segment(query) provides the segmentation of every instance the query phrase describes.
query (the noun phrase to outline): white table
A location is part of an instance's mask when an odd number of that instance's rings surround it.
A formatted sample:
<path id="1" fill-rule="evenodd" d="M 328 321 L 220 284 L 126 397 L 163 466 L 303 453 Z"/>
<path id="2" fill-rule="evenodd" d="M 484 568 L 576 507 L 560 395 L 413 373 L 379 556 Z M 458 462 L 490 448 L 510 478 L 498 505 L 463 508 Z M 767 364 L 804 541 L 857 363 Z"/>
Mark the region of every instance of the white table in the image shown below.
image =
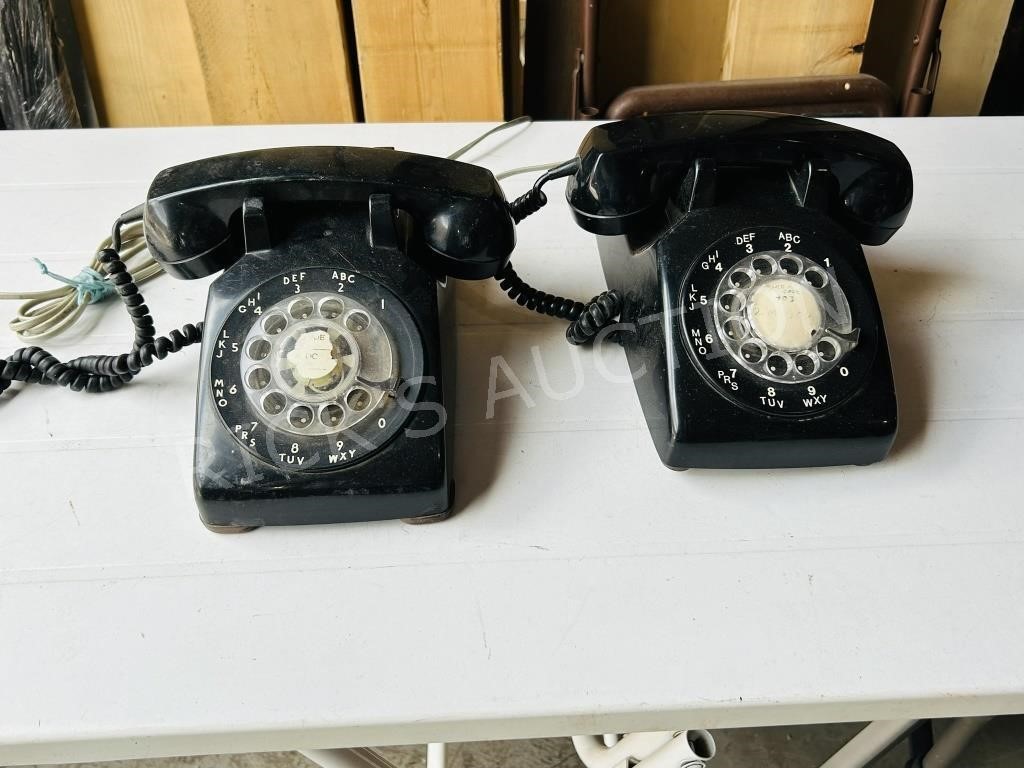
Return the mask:
<path id="1" fill-rule="evenodd" d="M 868 254 L 887 324 L 901 400 L 901 431 L 893 456 L 878 466 L 773 472 L 667 471 L 656 458 L 619 350 L 571 351 L 562 340 L 562 325 L 518 309 L 492 283 L 459 285 L 458 514 L 438 525 L 378 524 L 263 530 L 240 536 L 214 536 L 198 522 L 189 482 L 197 349 L 163 360 L 122 392 L 95 397 L 33 386 L 0 401 L 0 764 L 660 729 L 1022 712 L 1024 708 L 1024 504 L 1021 487 L 1024 347 L 1024 120 L 994 119 L 873 120 L 863 125 L 898 142 L 914 165 L 917 190 L 909 221 L 889 244 Z M 74 274 L 118 213 L 141 200 L 156 170 L 197 157 L 262 146 L 349 143 L 445 154 L 483 129 L 463 123 L 0 133 L 0 273 L 4 287 L 45 286 L 28 256 L 40 256 L 57 272 Z M 537 286 L 586 299 L 604 286 L 594 243 L 570 219 L 558 183 L 549 207 L 523 224 L 515 264 Z M 570 157 L 587 124 L 542 124 L 497 137 L 468 156 L 496 169 Z M 202 317 L 206 285 L 162 278 L 144 291 L 161 330 Z M 121 308 L 112 306 L 53 348 L 60 354 L 125 351 L 130 329 Z M 533 397 L 502 399 L 486 419 L 489 370 L 501 354 Z M 518 177 L 506 185 L 517 195 L 532 177 Z M 4 327 L 0 351 L 16 346 Z M 575 358 L 582 385 L 573 390 Z"/>

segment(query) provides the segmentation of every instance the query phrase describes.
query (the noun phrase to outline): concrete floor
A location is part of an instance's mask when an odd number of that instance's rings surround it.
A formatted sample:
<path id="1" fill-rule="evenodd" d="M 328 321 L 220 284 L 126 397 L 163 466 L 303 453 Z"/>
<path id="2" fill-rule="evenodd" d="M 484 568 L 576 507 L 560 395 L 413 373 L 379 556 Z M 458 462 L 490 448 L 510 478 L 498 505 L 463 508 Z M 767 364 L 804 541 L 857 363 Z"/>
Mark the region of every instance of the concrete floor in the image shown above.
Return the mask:
<path id="1" fill-rule="evenodd" d="M 710 763 L 711 768 L 816 768 L 862 727 L 856 723 L 812 726 L 718 730 L 714 732 L 719 753 Z M 568 739 L 535 739 L 531 740 L 452 744 L 448 750 L 448 768 L 582 768 Z M 994 719 L 976 738 L 954 768 L 1021 768 L 1024 764 L 1024 715 Z M 296 752 L 277 752 L 83 764 L 89 768 L 317 768 Z M 425 749 L 421 746 L 382 748 L 378 750 L 401 768 L 425 768 Z M 877 768 L 905 768 L 906 752 L 902 744 L 876 764 Z M 941 732 L 944 723 L 937 721 L 936 732 Z"/>

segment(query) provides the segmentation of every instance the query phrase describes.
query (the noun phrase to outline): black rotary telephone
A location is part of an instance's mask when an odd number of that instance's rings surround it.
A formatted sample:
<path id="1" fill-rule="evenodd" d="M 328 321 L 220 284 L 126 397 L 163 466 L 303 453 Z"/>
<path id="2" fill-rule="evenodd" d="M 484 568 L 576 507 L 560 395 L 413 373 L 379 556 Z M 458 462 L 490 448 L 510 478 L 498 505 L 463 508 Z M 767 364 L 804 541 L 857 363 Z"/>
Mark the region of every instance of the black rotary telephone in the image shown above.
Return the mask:
<path id="1" fill-rule="evenodd" d="M 98 260 L 131 315 L 136 332 L 132 352 L 117 356 L 89 356 L 63 362 L 36 346 L 18 350 L 0 366 L 0 392 L 16 380 L 61 385 L 90 392 L 116 390 L 157 359 L 202 340 L 196 421 L 194 485 L 201 518 L 213 531 L 234 532 L 264 525 L 340 522 L 403 518 L 416 522 L 441 519 L 450 512 L 453 492 L 450 415 L 454 377 L 453 305 L 446 277 L 481 280 L 504 272 L 515 241 L 512 207 L 489 170 L 452 160 L 390 150 L 346 147 L 298 147 L 253 151 L 204 159 L 164 170 L 152 181 L 145 204 L 121 217 Z M 157 338 L 149 311 L 119 255 L 122 226 L 141 217 L 151 255 L 174 277 L 192 279 L 224 271 L 210 286 L 205 321 Z"/>
<path id="2" fill-rule="evenodd" d="M 882 319 L 860 243 L 881 246 L 904 224 L 912 199 L 912 171 L 905 157 L 893 143 L 858 130 L 810 118 L 753 113 L 717 112 L 662 115 L 611 123 L 593 128 L 583 141 L 567 182 L 566 197 L 578 225 L 596 234 L 609 291 L 591 303 L 569 329 L 570 342 L 608 335 L 624 346 L 647 423 L 663 462 L 673 468 L 751 468 L 867 464 L 885 458 L 897 427 L 897 405 Z"/>
<path id="3" fill-rule="evenodd" d="M 488 170 L 455 161 L 382 149 L 302 147 L 249 152 L 198 161 L 162 171 L 152 183 L 143 213 L 149 250 L 171 275 L 187 279 L 225 271 L 210 287 L 198 393 L 194 484 L 204 522 L 219 530 L 265 525 L 401 518 L 420 520 L 447 516 L 452 502 L 451 429 L 445 424 L 451 404 L 454 332 L 448 276 L 469 279 L 491 278 L 503 268 L 514 246 L 514 225 L 502 191 Z"/>
<path id="4" fill-rule="evenodd" d="M 452 160 L 381 149 L 313 147 L 262 150 L 210 158 L 163 170 L 153 181 L 145 204 L 121 217 L 98 261 L 131 315 L 136 334 L 131 352 L 116 356 L 86 356 L 63 362 L 36 346 L 17 350 L 0 365 L 0 393 L 14 381 L 54 384 L 95 393 L 118 389 L 155 360 L 203 340 L 196 423 L 195 488 L 202 519 L 214 531 L 234 531 L 264 525 L 389 519 L 430 520 L 446 517 L 452 504 L 451 428 L 454 335 L 447 277 L 498 280 L 509 296 L 527 309 L 569 321 L 566 338 L 575 345 L 608 338 L 624 346 L 651 434 L 664 462 L 671 467 L 774 467 L 869 463 L 885 457 L 896 430 L 896 403 L 883 325 L 860 243 L 884 244 L 906 219 L 913 193 L 910 166 L 895 145 L 867 133 L 817 120 L 786 116 L 721 112 L 668 115 L 605 124 L 591 129 L 575 158 L 548 169 L 525 195 L 508 203 L 490 171 Z M 567 176 L 567 199 L 578 224 L 597 235 L 609 289 L 584 304 L 528 286 L 510 265 L 515 224 L 545 205 L 544 184 Z M 168 273 L 185 280 L 224 271 L 210 286 L 205 322 L 157 337 L 149 310 L 120 257 L 122 226 L 142 218 L 149 251 Z"/>

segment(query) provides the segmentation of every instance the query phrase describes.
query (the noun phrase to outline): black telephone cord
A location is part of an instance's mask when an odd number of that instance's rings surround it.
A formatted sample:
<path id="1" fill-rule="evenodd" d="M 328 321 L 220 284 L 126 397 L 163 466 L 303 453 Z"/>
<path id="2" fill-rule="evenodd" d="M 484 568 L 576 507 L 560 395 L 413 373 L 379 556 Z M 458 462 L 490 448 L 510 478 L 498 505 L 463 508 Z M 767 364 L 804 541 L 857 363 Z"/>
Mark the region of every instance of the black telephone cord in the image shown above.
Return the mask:
<path id="1" fill-rule="evenodd" d="M 503 291 L 521 306 L 541 314 L 566 320 L 571 323 L 566 330 L 566 339 L 572 345 L 582 345 L 588 343 L 603 329 L 615 321 L 622 309 L 621 295 L 615 290 L 604 291 L 585 303 L 540 291 L 524 281 L 509 262 L 495 277 Z M 575 173 L 579 160 L 575 158 L 549 170 L 538 179 L 530 190 L 509 203 L 509 211 L 516 225 L 548 203 L 542 187 L 548 181 Z"/>
<path id="2" fill-rule="evenodd" d="M 133 323 L 135 334 L 132 351 L 121 355 L 90 355 L 63 362 L 42 348 L 34 346 L 18 349 L 0 365 L 0 394 L 15 381 L 65 386 L 73 390 L 94 393 L 116 390 L 132 380 L 143 368 L 187 346 L 201 341 L 203 323 L 187 324 L 179 330 L 173 330 L 166 336 L 156 337 L 153 319 L 135 282 L 119 255 L 120 227 L 132 220 L 122 217 L 115 223 L 112 238 L 114 247 L 101 250 L 97 257 L 103 271 L 115 288 L 126 308 Z"/>

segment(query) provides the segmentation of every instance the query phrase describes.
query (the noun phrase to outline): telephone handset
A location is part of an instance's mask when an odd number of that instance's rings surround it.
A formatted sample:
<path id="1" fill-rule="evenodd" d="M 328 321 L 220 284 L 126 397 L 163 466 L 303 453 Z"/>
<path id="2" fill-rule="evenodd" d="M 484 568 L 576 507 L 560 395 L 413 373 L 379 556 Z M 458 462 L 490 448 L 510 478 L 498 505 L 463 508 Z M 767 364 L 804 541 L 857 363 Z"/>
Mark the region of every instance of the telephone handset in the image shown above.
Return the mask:
<path id="1" fill-rule="evenodd" d="M 495 276 L 507 262 L 515 241 L 513 222 L 501 189 L 489 170 L 443 158 L 384 149 L 316 146 L 266 149 L 208 158 L 165 169 L 152 182 L 145 207 L 146 236 L 151 251 L 170 274 L 183 278 L 201 277 L 226 268 L 242 257 L 248 244 L 237 238 L 241 234 L 261 236 L 248 227 L 238 229 L 238 217 L 246 199 L 261 199 L 264 206 L 363 203 L 377 195 L 382 204 L 412 217 L 411 239 L 424 246 L 416 255 L 431 273 L 464 279 L 481 279 Z M 390 237 L 390 223 L 371 220 L 371 236 Z"/>
<path id="2" fill-rule="evenodd" d="M 818 208 L 836 220 L 863 244 L 883 245 L 906 220 L 912 197 L 912 171 L 904 155 L 894 143 L 868 133 L 838 124 L 800 116 L 736 112 L 671 113 L 604 124 L 589 131 L 578 151 L 579 166 L 568 182 L 566 195 L 579 226 L 598 235 L 621 235 L 658 220 L 672 198 L 688 208 L 716 205 L 715 183 L 742 181 L 752 185 L 758 173 L 788 180 L 792 188 L 785 203 Z M 699 164 L 709 176 L 696 185 L 694 169 Z M 717 205 L 732 204 L 732 200 L 719 195 Z M 734 175 L 724 178 L 730 169 Z"/>
<path id="3" fill-rule="evenodd" d="M 896 432 L 897 406 L 882 319 L 860 243 L 883 245 L 905 221 L 912 199 L 912 173 L 908 161 L 892 142 L 852 128 L 804 117 L 713 111 L 645 117 L 595 126 L 583 141 L 565 193 L 578 225 L 598 235 L 602 265 L 620 317 L 615 337 L 624 345 L 649 428 L 662 459 L 669 467 L 773 467 L 866 464 L 885 458 Z"/>
<path id="4" fill-rule="evenodd" d="M 201 517 L 212 530 L 231 531 L 263 525 L 387 519 L 435 519 L 448 515 L 452 495 L 450 418 L 454 336 L 447 276 L 470 279 L 490 278 L 504 269 L 514 245 L 514 224 L 502 192 L 490 171 L 456 161 L 388 150 L 339 147 L 299 147 L 246 152 L 196 161 L 162 171 L 152 183 L 144 209 L 145 232 L 151 252 L 170 274 L 187 280 L 225 270 L 210 286 L 203 338 L 198 395 L 194 481 Z"/>

